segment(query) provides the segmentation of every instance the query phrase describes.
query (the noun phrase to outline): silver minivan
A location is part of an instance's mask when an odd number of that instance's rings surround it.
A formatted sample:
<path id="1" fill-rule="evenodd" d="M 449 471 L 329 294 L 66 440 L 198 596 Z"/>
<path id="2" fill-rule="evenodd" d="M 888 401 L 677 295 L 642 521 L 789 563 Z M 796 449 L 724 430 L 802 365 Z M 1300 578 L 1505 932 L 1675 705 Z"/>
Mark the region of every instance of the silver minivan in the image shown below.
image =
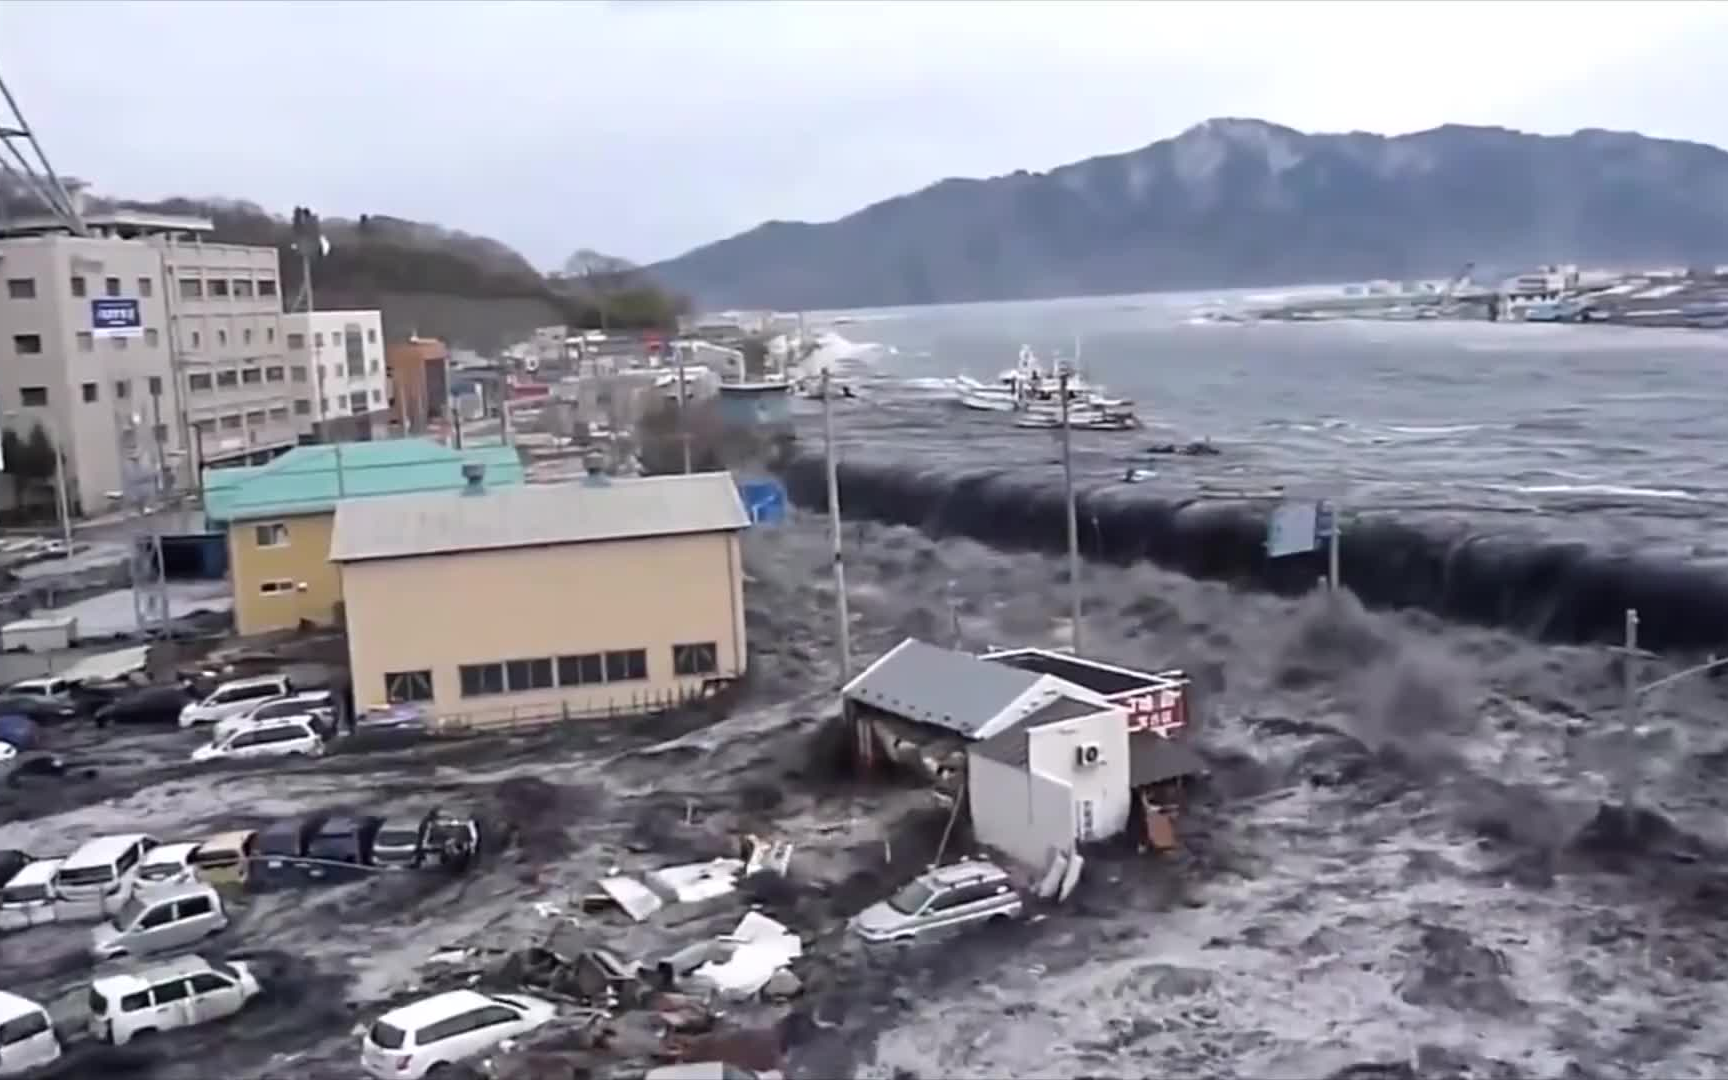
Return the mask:
<path id="1" fill-rule="evenodd" d="M 99 960 L 128 955 L 141 955 L 179 948 L 196 942 L 226 928 L 229 920 L 220 895 L 214 887 L 202 883 L 188 882 L 137 890 L 110 921 L 98 925 L 92 931 L 91 954 Z"/>
<path id="2" fill-rule="evenodd" d="M 1023 900 L 1005 871 L 989 861 L 969 860 L 931 869 L 907 884 L 887 900 L 878 902 L 853 917 L 849 925 L 854 934 L 868 943 L 910 941 L 976 924 L 1019 917 L 1023 910 Z"/>

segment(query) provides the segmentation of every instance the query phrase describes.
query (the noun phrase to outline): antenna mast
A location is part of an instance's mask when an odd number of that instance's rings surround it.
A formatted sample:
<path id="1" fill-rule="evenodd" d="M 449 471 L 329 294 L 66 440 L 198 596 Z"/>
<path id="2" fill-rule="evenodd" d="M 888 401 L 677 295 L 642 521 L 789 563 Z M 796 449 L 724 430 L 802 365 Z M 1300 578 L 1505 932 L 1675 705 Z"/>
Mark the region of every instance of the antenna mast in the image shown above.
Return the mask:
<path id="1" fill-rule="evenodd" d="M 89 234 L 75 198 L 56 173 L 18 107 L 16 99 L 0 76 L 0 98 L 4 99 L 5 109 L 0 115 L 0 174 L 6 180 L 6 186 L 22 193 L 56 219 L 74 235 L 85 236 Z M 9 216 L 9 209 L 4 198 L 0 198 L 0 219 Z"/>

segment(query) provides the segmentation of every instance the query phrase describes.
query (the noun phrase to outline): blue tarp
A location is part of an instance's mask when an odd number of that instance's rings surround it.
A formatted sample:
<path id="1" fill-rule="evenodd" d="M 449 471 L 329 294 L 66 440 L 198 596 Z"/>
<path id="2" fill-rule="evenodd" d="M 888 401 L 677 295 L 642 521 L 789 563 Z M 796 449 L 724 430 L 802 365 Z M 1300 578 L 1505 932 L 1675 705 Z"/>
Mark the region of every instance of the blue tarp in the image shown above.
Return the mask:
<path id="1" fill-rule="evenodd" d="M 786 515 L 787 496 L 783 485 L 774 480 L 739 482 L 740 496 L 753 524 L 772 524 L 782 522 Z"/>

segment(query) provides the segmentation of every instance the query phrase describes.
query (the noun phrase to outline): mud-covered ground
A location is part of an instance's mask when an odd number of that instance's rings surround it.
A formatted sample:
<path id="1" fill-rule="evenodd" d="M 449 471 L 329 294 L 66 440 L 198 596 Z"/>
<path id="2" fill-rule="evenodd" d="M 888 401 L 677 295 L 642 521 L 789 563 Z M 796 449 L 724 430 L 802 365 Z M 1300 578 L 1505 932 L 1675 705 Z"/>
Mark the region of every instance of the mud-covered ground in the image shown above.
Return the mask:
<path id="1" fill-rule="evenodd" d="M 1186 666 L 1201 687 L 1214 780 L 1186 824 L 1182 859 L 1099 858 L 1068 907 L 1008 931 L 880 959 L 846 945 L 838 923 L 929 853 L 929 798 L 909 789 L 860 789 L 836 774 L 818 730 L 836 679 L 826 539 L 821 519 L 798 515 L 747 540 L 753 681 L 725 720 L 354 753 L 283 767 L 193 770 L 180 733 L 125 733 L 94 754 L 105 762 L 95 781 L 0 802 L 0 844 L 57 852 L 96 832 L 145 826 L 164 840 L 324 807 L 387 813 L 443 802 L 516 826 L 512 846 L 463 881 L 408 875 L 249 900 L 221 947 L 266 950 L 283 973 L 274 996 L 229 1023 L 174 1033 L 138 1075 L 158 1078 L 354 1076 L 359 1026 L 415 986 L 428 959 L 452 945 L 512 947 L 548 932 L 538 901 L 568 910 L 599 874 L 723 853 L 739 832 L 775 833 L 798 843 L 790 884 L 769 908 L 806 935 L 804 1024 L 791 1025 L 790 1076 L 1319 1076 L 1357 1064 L 1384 1068 L 1351 1075 L 1719 1076 L 1727 1065 L 1720 1026 L 1721 786 L 1728 741 L 1714 726 L 1725 705 L 1712 680 L 1684 682 L 1648 700 L 1638 733 L 1615 724 L 1618 662 L 1601 649 L 1543 647 L 1418 616 L 1372 613 L 1319 596 L 1293 601 L 1235 592 L 1146 568 L 1086 568 L 1087 652 L 1139 666 Z M 1065 642 L 1060 563 L 874 525 L 846 525 L 855 650 L 862 663 L 907 634 L 966 645 Z M 44 999 L 84 978 L 81 927 L 56 927 L 0 938 L 5 986 Z M 646 948 L 669 929 L 583 915 L 597 941 Z M 1624 783 L 1667 818 L 1598 809 Z"/>

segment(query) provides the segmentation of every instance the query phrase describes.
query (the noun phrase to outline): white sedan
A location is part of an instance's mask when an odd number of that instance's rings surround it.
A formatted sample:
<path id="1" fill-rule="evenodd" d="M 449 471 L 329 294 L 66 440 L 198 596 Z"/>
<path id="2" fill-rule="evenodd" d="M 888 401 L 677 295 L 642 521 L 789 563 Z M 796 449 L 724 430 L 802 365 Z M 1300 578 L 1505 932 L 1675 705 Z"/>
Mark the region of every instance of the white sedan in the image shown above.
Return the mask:
<path id="1" fill-rule="evenodd" d="M 519 1037 L 547 1024 L 556 1014 L 556 1006 L 547 1000 L 516 994 L 483 994 L 471 989 L 448 991 L 389 1012 L 374 1023 L 362 1040 L 361 1066 L 368 1075 L 383 1080 L 419 1080 L 433 1071 L 483 1055 L 507 1040 Z"/>
<path id="2" fill-rule="evenodd" d="M 281 721 L 262 721 L 239 730 L 194 750 L 190 759 L 195 762 L 293 756 L 319 757 L 324 753 L 324 741 L 308 718 L 289 718 Z"/>

